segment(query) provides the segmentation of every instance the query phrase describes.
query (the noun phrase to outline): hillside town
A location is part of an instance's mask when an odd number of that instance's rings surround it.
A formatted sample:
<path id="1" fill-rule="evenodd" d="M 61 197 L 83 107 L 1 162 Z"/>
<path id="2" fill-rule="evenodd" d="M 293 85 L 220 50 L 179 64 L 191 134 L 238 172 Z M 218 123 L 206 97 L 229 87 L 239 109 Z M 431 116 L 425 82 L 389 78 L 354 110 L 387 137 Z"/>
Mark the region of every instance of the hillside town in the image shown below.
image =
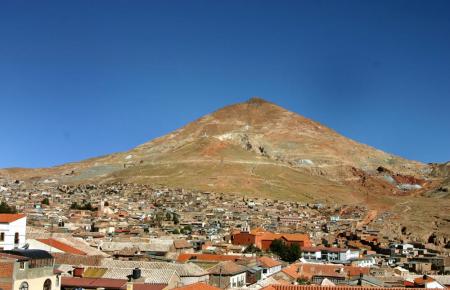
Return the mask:
<path id="1" fill-rule="evenodd" d="M 137 290 L 176 289 L 309 289 L 315 285 L 328 288 L 336 287 L 348 289 L 356 287 L 385 288 L 447 288 L 450 284 L 450 261 L 448 243 L 443 246 L 430 238 L 428 243 L 399 239 L 394 236 L 384 236 L 381 231 L 386 213 L 378 216 L 363 206 L 339 206 L 317 203 L 313 204 L 257 198 L 249 198 L 238 195 L 175 189 L 137 184 L 101 184 L 63 185 L 51 180 L 28 182 L 17 180 L 2 180 L 0 188 L 1 195 L 0 216 L 0 288 L 4 290 L 117 289 Z"/>

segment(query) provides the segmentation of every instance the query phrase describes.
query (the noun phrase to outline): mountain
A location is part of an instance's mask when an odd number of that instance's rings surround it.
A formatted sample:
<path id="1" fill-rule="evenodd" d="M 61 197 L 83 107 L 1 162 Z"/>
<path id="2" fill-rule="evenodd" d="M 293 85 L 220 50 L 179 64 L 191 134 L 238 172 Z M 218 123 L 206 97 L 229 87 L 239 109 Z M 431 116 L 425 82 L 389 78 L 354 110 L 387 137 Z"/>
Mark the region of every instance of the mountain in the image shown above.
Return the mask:
<path id="1" fill-rule="evenodd" d="M 319 123 L 284 109 L 274 104 L 258 98 L 253 98 L 246 102 L 228 106 L 205 116 L 167 135 L 141 145 L 129 151 L 47 169 L 31 170 L 8 170 L 7 173 L 18 172 L 29 178 L 51 177 L 66 182 L 102 181 L 115 181 L 149 183 L 205 190 L 257 194 L 277 198 L 285 198 L 309 201 L 317 200 L 328 201 L 350 201 L 363 199 L 375 191 L 382 195 L 403 193 L 405 189 L 419 190 L 433 185 L 430 165 L 403 159 L 349 139 Z"/>

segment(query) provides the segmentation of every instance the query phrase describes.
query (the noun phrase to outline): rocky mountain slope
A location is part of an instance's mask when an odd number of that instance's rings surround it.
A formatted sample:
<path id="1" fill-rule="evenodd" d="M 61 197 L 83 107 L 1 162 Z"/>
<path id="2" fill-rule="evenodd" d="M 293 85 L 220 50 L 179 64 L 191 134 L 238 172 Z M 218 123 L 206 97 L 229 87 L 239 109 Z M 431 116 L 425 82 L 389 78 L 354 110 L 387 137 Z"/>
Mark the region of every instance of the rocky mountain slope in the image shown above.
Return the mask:
<path id="1" fill-rule="evenodd" d="M 231 191 L 263 194 L 307 200 L 346 200 L 376 192 L 381 195 L 414 192 L 433 187 L 435 180 L 439 179 L 439 174 L 432 174 L 433 169 L 429 165 L 403 159 L 349 139 L 318 123 L 258 98 L 253 98 L 246 102 L 229 106 L 203 117 L 172 133 L 141 145 L 130 151 L 47 169 L 29 170 L 11 169 L 2 173 L 32 178 L 53 178 L 67 182 L 81 182 L 87 180 L 122 180 L 128 182 L 159 183 L 168 185 L 226 192 Z"/>

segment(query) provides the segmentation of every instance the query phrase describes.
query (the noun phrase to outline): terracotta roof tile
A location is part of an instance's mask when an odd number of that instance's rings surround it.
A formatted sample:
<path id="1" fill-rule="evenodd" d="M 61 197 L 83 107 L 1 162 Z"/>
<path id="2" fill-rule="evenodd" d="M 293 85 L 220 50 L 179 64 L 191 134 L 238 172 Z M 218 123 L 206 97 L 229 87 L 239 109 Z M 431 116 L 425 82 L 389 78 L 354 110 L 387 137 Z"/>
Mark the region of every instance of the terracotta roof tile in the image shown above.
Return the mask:
<path id="1" fill-rule="evenodd" d="M 78 255 L 86 255 L 86 253 L 71 246 L 54 239 L 50 239 L 37 239 L 37 241 L 38 241 L 52 247 L 67 253 Z"/>
<path id="2" fill-rule="evenodd" d="M 133 290 L 162 290 L 166 288 L 167 286 L 167 284 L 148 284 L 134 283 L 133 286 Z"/>
<path id="3" fill-rule="evenodd" d="M 424 285 L 426 283 L 434 282 L 435 280 L 431 277 L 428 276 L 424 277 L 419 277 L 414 279 L 414 283 L 418 285 Z"/>
<path id="4" fill-rule="evenodd" d="M 72 287 L 93 289 L 97 288 L 114 289 L 125 289 L 126 287 L 127 280 L 123 279 L 116 279 L 94 278 L 84 278 L 66 277 L 62 277 L 61 282 L 61 287 Z"/>
<path id="5" fill-rule="evenodd" d="M 10 223 L 27 216 L 24 214 L 0 214 L 0 223 Z"/>
<path id="6" fill-rule="evenodd" d="M 281 265 L 281 262 L 275 260 L 271 258 L 263 256 L 258 259 L 261 264 L 265 267 L 269 268 L 274 267 Z"/>
<path id="7" fill-rule="evenodd" d="M 182 239 L 180 240 L 174 240 L 174 246 L 176 249 L 191 248 L 192 248 L 192 245 L 187 241 Z"/>
<path id="8" fill-rule="evenodd" d="M 247 268 L 241 265 L 235 263 L 231 261 L 224 261 L 226 262 L 221 262 L 218 264 L 209 269 L 209 273 L 215 275 L 234 275 L 240 273 L 246 272 Z"/>

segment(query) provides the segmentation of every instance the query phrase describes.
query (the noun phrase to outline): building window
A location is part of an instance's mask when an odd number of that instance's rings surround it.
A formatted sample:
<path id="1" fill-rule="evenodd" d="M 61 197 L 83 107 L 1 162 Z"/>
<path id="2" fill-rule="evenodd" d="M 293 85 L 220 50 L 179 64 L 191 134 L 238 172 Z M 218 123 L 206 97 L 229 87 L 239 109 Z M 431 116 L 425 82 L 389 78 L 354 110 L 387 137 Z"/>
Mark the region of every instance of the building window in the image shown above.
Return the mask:
<path id="1" fill-rule="evenodd" d="M 6 233 L 2 232 L 0 234 L 0 242 L 3 242 L 5 238 L 5 234 Z"/>
<path id="2" fill-rule="evenodd" d="M 15 244 L 19 244 L 19 234 L 17 231 L 14 236 L 14 242 Z"/>
<path id="3" fill-rule="evenodd" d="M 29 286 L 27 282 L 22 282 L 20 286 L 19 290 L 28 290 L 29 288 Z"/>
<path id="4" fill-rule="evenodd" d="M 20 269 L 25 269 L 25 262 L 21 261 L 19 264 Z"/>
<path id="5" fill-rule="evenodd" d="M 43 289 L 44 290 L 51 290 L 52 283 L 50 279 L 48 279 L 44 282 Z"/>

